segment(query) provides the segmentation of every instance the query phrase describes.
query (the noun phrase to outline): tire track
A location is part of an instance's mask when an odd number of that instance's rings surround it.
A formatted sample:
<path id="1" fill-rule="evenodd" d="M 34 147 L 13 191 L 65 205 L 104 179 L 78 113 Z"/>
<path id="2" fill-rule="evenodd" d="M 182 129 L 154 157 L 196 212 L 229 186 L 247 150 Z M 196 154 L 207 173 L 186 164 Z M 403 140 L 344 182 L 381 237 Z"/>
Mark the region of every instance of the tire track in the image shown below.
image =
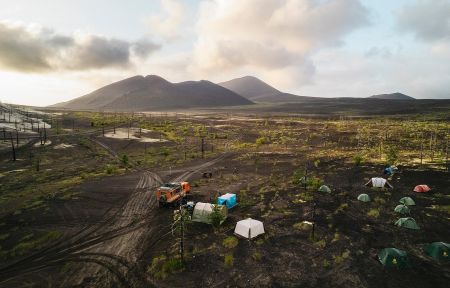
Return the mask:
<path id="1" fill-rule="evenodd" d="M 72 236 L 65 238 L 51 246 L 5 267 L 0 268 L 0 286 L 10 280 L 29 273 L 38 272 L 49 267 L 69 262 L 80 263 L 81 268 L 73 271 L 68 274 L 61 286 L 77 285 L 87 286 L 83 284 L 85 278 L 96 278 L 95 283 L 89 283 L 94 287 L 106 284 L 98 281 L 104 280 L 105 275 L 104 270 L 113 275 L 125 287 L 129 287 L 131 283 L 146 287 L 150 286 L 144 276 L 131 273 L 134 269 L 143 247 L 146 237 L 154 237 L 159 239 L 170 234 L 166 231 L 171 225 L 160 227 L 155 212 L 157 202 L 154 196 L 155 188 L 164 182 L 158 174 L 148 171 L 143 171 L 132 193 L 128 199 L 117 211 L 110 210 L 104 215 L 104 220 L 93 225 L 87 226 Z M 189 170 L 168 181 L 175 181 L 188 180 L 196 173 L 205 168 L 214 165 L 229 155 L 223 154 L 218 157 L 201 164 L 185 168 Z"/>

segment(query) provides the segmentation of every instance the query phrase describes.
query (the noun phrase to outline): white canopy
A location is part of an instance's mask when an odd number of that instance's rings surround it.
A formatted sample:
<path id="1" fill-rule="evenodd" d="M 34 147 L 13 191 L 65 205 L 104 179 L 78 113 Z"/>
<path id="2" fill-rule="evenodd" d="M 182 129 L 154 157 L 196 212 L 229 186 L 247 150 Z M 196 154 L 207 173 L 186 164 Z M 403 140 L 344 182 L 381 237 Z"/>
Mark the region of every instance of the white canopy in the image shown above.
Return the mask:
<path id="1" fill-rule="evenodd" d="M 260 221 L 249 218 L 246 219 L 238 222 L 237 223 L 234 232 L 235 234 L 243 237 L 249 239 L 251 239 L 265 233 L 263 223 Z"/>
<path id="2" fill-rule="evenodd" d="M 221 196 L 220 197 L 220 198 L 224 199 L 228 199 L 227 200 L 235 196 L 236 195 L 231 193 L 227 193 Z"/>
<path id="3" fill-rule="evenodd" d="M 375 177 L 377 178 L 373 178 L 371 179 L 372 183 L 373 188 L 374 187 L 383 188 L 385 185 L 387 181 L 386 180 L 386 179 L 379 177 Z"/>

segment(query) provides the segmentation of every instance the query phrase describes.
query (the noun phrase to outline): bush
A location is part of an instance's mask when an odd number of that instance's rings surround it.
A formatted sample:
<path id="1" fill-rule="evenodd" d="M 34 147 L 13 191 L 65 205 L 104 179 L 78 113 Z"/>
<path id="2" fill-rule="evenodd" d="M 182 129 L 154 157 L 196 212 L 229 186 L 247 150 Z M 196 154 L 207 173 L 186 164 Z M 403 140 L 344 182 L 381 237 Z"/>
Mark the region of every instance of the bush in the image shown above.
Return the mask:
<path id="1" fill-rule="evenodd" d="M 224 257 L 224 263 L 226 267 L 232 267 L 234 263 L 234 259 L 233 254 L 226 254 Z"/>
<path id="2" fill-rule="evenodd" d="M 221 206 L 217 205 L 214 205 L 212 211 L 212 212 L 209 216 L 211 223 L 215 229 L 218 229 L 225 218 L 225 217 L 221 212 Z"/>
<path id="3" fill-rule="evenodd" d="M 125 154 L 124 154 L 121 159 L 123 165 L 126 165 L 124 166 L 128 165 L 129 161 L 129 159 L 127 155 Z"/>
<path id="4" fill-rule="evenodd" d="M 251 256 L 253 260 L 258 261 L 260 261 L 262 257 L 261 253 L 257 252 L 253 252 Z"/>
<path id="5" fill-rule="evenodd" d="M 386 159 L 387 157 L 387 164 L 390 165 L 394 165 L 396 162 L 398 158 L 398 152 L 396 148 L 394 147 L 389 147 L 389 148 L 387 152 Z"/>
<path id="6" fill-rule="evenodd" d="M 379 210 L 374 208 L 370 210 L 367 213 L 368 216 L 374 218 L 378 218 L 379 216 Z"/>
<path id="7" fill-rule="evenodd" d="M 361 154 L 357 154 L 353 156 L 353 161 L 355 165 L 355 166 L 359 166 L 364 163 L 364 158 Z"/>
<path id="8" fill-rule="evenodd" d="M 237 246 L 238 244 L 238 240 L 237 238 L 233 236 L 229 236 L 223 240 L 223 246 L 226 248 L 231 249 Z"/>
<path id="9" fill-rule="evenodd" d="M 163 255 L 158 257 L 153 258 L 152 262 L 147 269 L 148 272 L 152 274 L 155 278 L 163 279 L 167 277 L 169 273 L 173 273 L 184 270 L 184 265 L 181 260 L 176 258 L 168 259 Z"/>

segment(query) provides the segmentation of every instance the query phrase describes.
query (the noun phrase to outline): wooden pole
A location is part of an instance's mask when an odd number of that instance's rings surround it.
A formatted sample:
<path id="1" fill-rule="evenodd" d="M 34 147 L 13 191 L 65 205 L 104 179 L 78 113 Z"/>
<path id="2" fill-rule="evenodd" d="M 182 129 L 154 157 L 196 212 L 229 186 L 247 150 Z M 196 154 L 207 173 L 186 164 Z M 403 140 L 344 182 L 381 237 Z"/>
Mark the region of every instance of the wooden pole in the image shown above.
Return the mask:
<path id="1" fill-rule="evenodd" d="M 15 147 L 12 134 L 13 133 L 9 132 L 10 136 L 11 145 L 12 151 L 13 161 L 16 161 L 16 154 Z"/>

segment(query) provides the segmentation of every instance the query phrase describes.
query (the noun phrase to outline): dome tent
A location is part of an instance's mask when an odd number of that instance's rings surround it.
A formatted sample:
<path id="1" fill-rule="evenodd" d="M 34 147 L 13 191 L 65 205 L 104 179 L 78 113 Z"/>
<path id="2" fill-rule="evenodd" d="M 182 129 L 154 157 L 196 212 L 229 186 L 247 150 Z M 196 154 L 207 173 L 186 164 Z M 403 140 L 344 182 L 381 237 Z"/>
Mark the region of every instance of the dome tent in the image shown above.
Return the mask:
<path id="1" fill-rule="evenodd" d="M 224 205 L 229 209 L 233 208 L 236 204 L 236 194 L 226 193 L 226 194 L 219 197 L 218 196 L 217 203 L 219 205 Z"/>
<path id="2" fill-rule="evenodd" d="M 249 239 L 251 239 L 265 233 L 263 223 L 260 221 L 249 218 L 237 222 L 234 232 L 236 235 Z"/>
<path id="3" fill-rule="evenodd" d="M 400 203 L 408 206 L 412 206 L 416 205 L 414 200 L 410 197 L 404 197 L 399 200 Z"/>
<path id="4" fill-rule="evenodd" d="M 357 198 L 357 200 L 364 202 L 370 202 L 371 200 L 368 194 L 360 194 Z"/>
<path id="5" fill-rule="evenodd" d="M 327 186 L 325 185 L 323 185 L 319 187 L 318 190 L 319 192 L 330 193 L 331 193 L 331 189 Z"/>
<path id="6" fill-rule="evenodd" d="M 440 262 L 446 262 L 450 261 L 450 244 L 442 242 L 435 242 L 430 244 L 425 247 L 425 253 L 436 260 Z"/>
<path id="7" fill-rule="evenodd" d="M 381 250 L 378 254 L 378 259 L 381 263 L 384 266 L 389 268 L 392 267 L 397 267 L 401 268 L 408 267 L 409 265 L 409 260 L 406 252 L 402 250 L 394 248 L 386 248 Z"/>
<path id="8" fill-rule="evenodd" d="M 217 205 L 215 204 L 198 202 L 195 206 L 193 212 L 192 217 L 192 221 L 195 222 L 199 222 L 209 224 L 213 223 L 212 222 L 211 216 L 215 207 L 220 207 L 220 212 L 223 216 L 223 219 L 220 224 L 224 222 L 227 217 L 227 210 L 226 206 L 222 205 Z"/>
<path id="9" fill-rule="evenodd" d="M 395 225 L 401 227 L 415 230 L 419 230 L 420 229 L 416 222 L 413 218 L 409 217 L 405 217 L 407 218 L 402 218 L 398 219 L 395 223 Z"/>
<path id="10" fill-rule="evenodd" d="M 401 204 L 400 204 L 396 206 L 394 210 L 396 213 L 405 214 L 409 214 L 410 212 L 410 210 L 408 206 Z"/>
<path id="11" fill-rule="evenodd" d="M 417 185 L 413 190 L 414 192 L 421 193 L 425 193 L 430 191 L 432 189 L 428 187 L 430 186 L 424 185 Z"/>

